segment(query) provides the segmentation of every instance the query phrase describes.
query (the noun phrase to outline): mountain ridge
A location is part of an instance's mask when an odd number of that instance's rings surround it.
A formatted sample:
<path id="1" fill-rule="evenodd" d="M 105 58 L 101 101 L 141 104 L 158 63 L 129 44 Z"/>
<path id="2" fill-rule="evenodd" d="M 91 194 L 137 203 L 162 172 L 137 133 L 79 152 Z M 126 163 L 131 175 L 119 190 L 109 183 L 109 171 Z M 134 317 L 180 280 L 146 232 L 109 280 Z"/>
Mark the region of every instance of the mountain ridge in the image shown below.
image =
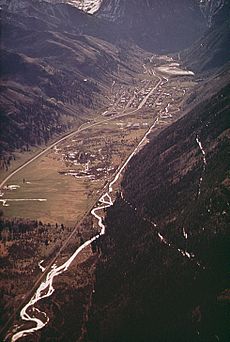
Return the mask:
<path id="1" fill-rule="evenodd" d="M 107 210 L 106 225 L 107 233 L 101 243 L 101 253 L 96 272 L 96 284 L 87 329 L 86 341 L 122 341 L 193 342 L 228 341 L 230 337 L 228 321 L 229 313 L 229 291 L 228 274 L 230 233 L 229 228 L 230 219 L 229 140 L 230 128 L 229 124 L 230 98 L 230 65 L 226 54 L 228 31 L 223 30 L 229 19 L 227 7 L 223 7 L 213 19 L 212 26 L 204 36 L 189 49 L 190 54 L 180 53 L 181 59 L 190 68 L 196 72 L 196 77 L 199 82 L 194 91 L 186 100 L 180 119 L 165 129 L 154 132 L 149 136 L 149 143 L 136 155 L 130 161 L 125 171 L 120 190 L 114 205 Z M 213 32 L 227 32 L 221 41 L 217 39 L 212 43 Z M 195 54 L 201 42 L 210 42 L 202 51 Z M 223 58 L 219 58 L 223 52 Z M 209 46 L 213 48 L 210 52 Z"/>
<path id="2" fill-rule="evenodd" d="M 115 77 L 119 65 L 123 65 L 127 71 L 130 69 L 128 63 L 119 59 L 118 53 L 121 49 L 100 38 L 100 36 L 108 33 L 107 26 L 96 18 L 82 12 L 76 8 L 65 4 L 53 5 L 44 2 L 40 3 L 26 0 L 7 11 L 2 5 L 2 25 L 1 46 L 2 54 L 1 67 L 2 71 L 1 78 L 1 96 L 0 101 L 2 110 L 1 115 L 1 167 L 7 170 L 15 151 L 20 150 L 27 151 L 30 147 L 45 144 L 56 135 L 64 132 L 81 123 L 85 120 L 81 112 L 88 114 L 94 108 L 101 108 L 106 101 L 103 94 L 110 86 L 112 73 Z M 90 34 L 95 28 L 98 33 L 98 37 Z M 46 111 L 46 115 L 41 114 Z"/>
<path id="3" fill-rule="evenodd" d="M 88 340 L 100 341 L 104 340 L 117 341 L 144 341 L 148 340 L 165 341 L 212 341 L 217 335 L 220 340 L 227 342 L 230 336 L 229 328 L 227 323 L 229 296 L 228 272 L 230 235 L 229 231 L 230 213 L 229 200 L 230 196 L 229 179 L 229 133 L 230 73 L 220 83 L 217 76 L 212 85 L 218 84 L 216 93 L 202 101 L 183 117 L 156 136 L 152 136 L 148 145 L 131 160 L 124 175 L 121 191 L 113 207 L 108 209 L 106 220 L 107 233 L 102 241 L 100 261 L 97 267 L 94 299 L 88 324 Z"/>
<path id="4" fill-rule="evenodd" d="M 62 331 L 62 336 L 75 339 L 72 330 L 76 329 L 80 339 L 85 341 L 138 342 L 154 341 L 159 342 L 193 342 L 230 341 L 229 312 L 230 293 L 228 276 L 229 272 L 230 216 L 230 148 L 229 139 L 230 67 L 227 53 L 229 32 L 227 1 L 212 19 L 212 27 L 200 38 L 206 27 L 206 22 L 199 9 L 199 1 L 151 1 L 115 1 L 105 0 L 95 15 L 87 14 L 69 4 L 11 0 L 12 5 L 8 10 L 5 1 L 1 1 L 3 17 L 1 104 L 1 137 L 2 169 L 7 171 L 16 149 L 21 152 L 29 150 L 33 146 L 48 144 L 55 136 L 89 121 L 98 110 L 107 107 L 114 83 L 133 82 L 134 74 L 144 69 L 147 82 L 153 79 L 159 71 L 158 79 L 170 79 L 172 90 L 179 86 L 181 80 L 176 74 L 169 76 L 153 63 L 159 61 L 176 70 L 179 65 L 169 56 L 151 56 L 149 50 L 178 52 L 182 63 L 196 72 L 193 79 L 180 76 L 184 84 L 196 83 L 193 93 L 188 96 L 184 88 L 177 93 L 167 94 L 160 86 L 146 111 L 158 116 L 147 143 L 130 161 L 127 166 L 113 205 L 100 215 L 106 226 L 106 234 L 98 240 L 97 253 L 92 245 L 92 255 L 81 265 L 84 269 L 81 275 L 74 272 L 68 274 L 71 290 L 67 287 L 48 304 L 50 316 L 61 313 L 40 335 L 42 340 L 57 338 L 63 323 L 59 324 L 65 314 L 62 305 L 67 297 L 69 304 L 71 320 L 66 314 L 68 331 Z M 163 102 L 171 98 L 177 112 L 168 113 L 170 102 L 161 112 L 155 111 L 163 95 Z M 205 16 L 209 18 L 212 12 L 214 2 L 206 1 Z M 90 216 L 85 224 L 98 234 Z M 179 53 L 178 49 L 183 49 L 192 43 L 199 36 L 193 47 Z M 95 275 L 86 272 L 97 262 Z M 81 317 L 77 327 L 73 324 L 79 316 L 74 314 L 79 310 Z M 77 243 L 83 244 L 83 239 L 78 231 Z M 161 124 L 165 118 L 169 123 L 165 129 Z M 118 93 L 122 103 L 123 99 L 122 87 Z M 87 239 L 92 238 L 91 231 L 86 230 Z M 76 309 L 75 302 L 80 302 Z"/>
<path id="5" fill-rule="evenodd" d="M 135 0 L 131 1 L 119 0 L 114 1 L 110 0 L 104 0 L 95 16 L 117 23 L 130 35 L 135 42 L 143 48 L 152 51 L 173 51 L 187 47 L 204 32 L 206 25 L 197 1 L 192 1 L 180 0 L 172 2 L 166 0 L 159 3 L 154 0 L 150 1 L 146 1 Z"/>
<path id="6" fill-rule="evenodd" d="M 230 13 L 230 2 L 226 0 L 212 16 L 212 21 L 209 30 L 188 49 L 184 51 L 180 54 L 181 58 L 186 66 L 190 68 L 196 72 L 207 72 L 212 69 L 217 69 L 224 65 L 225 63 L 229 62 L 229 52 L 230 30 L 230 25 L 229 21 Z"/>

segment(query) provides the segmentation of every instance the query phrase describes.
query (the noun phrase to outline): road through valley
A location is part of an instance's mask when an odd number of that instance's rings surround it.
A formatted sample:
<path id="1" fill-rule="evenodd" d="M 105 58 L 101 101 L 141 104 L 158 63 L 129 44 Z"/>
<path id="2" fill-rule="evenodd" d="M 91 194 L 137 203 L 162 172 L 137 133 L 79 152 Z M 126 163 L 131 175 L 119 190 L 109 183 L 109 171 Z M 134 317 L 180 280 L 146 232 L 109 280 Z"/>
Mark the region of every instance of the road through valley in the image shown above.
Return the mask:
<path id="1" fill-rule="evenodd" d="M 76 232 L 77 226 L 64 243 L 53 260 L 49 264 L 46 271 L 39 278 L 36 283 L 38 287 L 34 290 L 35 292 L 33 296 L 21 310 L 20 315 L 21 319 L 28 322 L 32 322 L 35 326 L 31 328 L 23 328 L 23 326 L 17 328 L 18 332 L 12 331 L 7 336 L 5 341 L 8 341 L 10 334 L 12 342 L 16 341 L 21 338 L 41 329 L 49 322 L 49 318 L 46 313 L 40 311 L 34 306 L 37 302 L 44 298 L 50 297 L 54 291 L 53 281 L 55 277 L 66 271 L 79 253 L 101 236 L 105 234 L 105 227 L 103 223 L 103 216 L 104 209 L 113 205 L 113 198 L 115 198 L 113 187 L 118 180 L 123 171 L 131 159 L 140 149 L 146 141 L 148 141 L 147 137 L 159 120 L 158 116 L 152 125 L 132 152 L 117 170 L 108 184 L 106 184 L 101 193 L 102 194 L 99 199 L 99 203 L 96 207 L 91 209 L 91 213 L 97 221 L 101 232 L 85 242 L 78 248 L 75 251 L 66 262 L 59 266 L 55 264 L 56 259 L 67 245 L 75 232 Z M 145 104 L 152 93 L 162 84 L 168 81 L 167 79 L 156 75 L 158 81 L 156 85 L 152 87 L 150 91 L 141 102 L 137 108 L 94 123 L 80 126 L 77 131 L 72 132 L 54 143 L 14 171 L 1 182 L 0 189 L 14 175 L 28 165 L 46 153 L 59 143 L 71 137 L 79 132 L 103 123 L 132 114 L 140 110 Z"/>
<path id="2" fill-rule="evenodd" d="M 116 197 L 114 186 L 119 179 L 127 165 L 135 154 L 139 152 L 142 147 L 148 140 L 148 135 L 161 119 L 161 113 L 154 120 L 153 124 L 147 131 L 141 140 L 130 154 L 113 175 L 109 181 L 102 190 L 99 198 L 94 207 L 90 209 L 91 215 L 95 218 L 101 231 L 78 247 L 65 263 L 59 266 L 57 266 L 55 262 L 57 257 L 68 244 L 71 238 L 76 231 L 77 226 L 64 243 L 55 258 L 48 266 L 45 273 L 40 278 L 40 284 L 32 297 L 22 309 L 20 313 L 21 319 L 34 324 L 33 328 L 25 328 L 26 324 L 16 328 L 17 332 L 10 332 L 6 338 L 8 342 L 8 337 L 12 336 L 10 341 L 14 342 L 23 337 L 33 333 L 43 328 L 49 322 L 49 318 L 45 312 L 41 312 L 35 306 L 39 301 L 52 295 L 55 290 L 53 283 L 55 277 L 68 270 L 74 260 L 81 252 L 95 241 L 105 234 L 106 228 L 104 224 L 104 209 L 108 208 L 113 205 L 114 200 Z M 168 82 L 168 79 L 164 77 L 155 76 L 158 77 L 159 81 L 154 87 L 153 86 L 146 97 L 142 100 L 137 108 L 127 113 L 123 113 L 97 123 L 94 123 L 84 128 L 79 128 L 78 131 L 83 130 L 114 119 L 115 118 L 132 114 L 136 112 L 145 105 L 149 97 L 160 85 Z M 192 260 L 195 256 L 191 253 L 177 248 L 179 253 Z M 171 246 L 171 245 L 159 231 L 158 236 L 161 242 Z M 58 143 L 57 141 L 35 158 L 37 158 Z M 59 142 L 63 141 L 67 137 L 63 137 Z M 72 132 L 69 136 L 76 134 L 76 132 Z M 153 227 L 157 227 L 155 223 Z"/>
<path id="3" fill-rule="evenodd" d="M 148 135 L 158 122 L 158 118 L 156 118 L 153 124 L 133 151 L 115 174 L 112 180 L 107 187 L 107 191 L 100 197 L 99 202 L 99 206 L 91 210 L 91 214 L 97 219 L 100 229 L 100 233 L 96 235 L 84 243 L 78 248 L 76 250 L 66 262 L 58 267 L 54 263 L 53 266 L 47 275 L 45 280 L 41 282 L 40 286 L 39 286 L 34 295 L 30 300 L 23 308 L 20 313 L 21 320 L 27 321 L 34 322 L 36 326 L 32 328 L 26 329 L 19 331 L 13 335 L 11 341 L 14 342 L 23 337 L 34 332 L 43 328 L 49 321 L 49 317 L 43 312 L 41 312 L 36 308 L 34 306 L 37 302 L 44 298 L 51 296 L 54 291 L 53 281 L 55 277 L 66 271 L 70 266 L 73 261 L 80 252 L 88 246 L 94 241 L 100 237 L 105 234 L 105 226 L 103 223 L 103 216 L 99 214 L 105 209 L 113 205 L 112 197 L 114 197 L 113 190 L 113 186 L 118 180 L 121 174 L 131 159 L 137 152 L 146 140 Z M 38 318 L 40 317 L 44 319 Z"/>

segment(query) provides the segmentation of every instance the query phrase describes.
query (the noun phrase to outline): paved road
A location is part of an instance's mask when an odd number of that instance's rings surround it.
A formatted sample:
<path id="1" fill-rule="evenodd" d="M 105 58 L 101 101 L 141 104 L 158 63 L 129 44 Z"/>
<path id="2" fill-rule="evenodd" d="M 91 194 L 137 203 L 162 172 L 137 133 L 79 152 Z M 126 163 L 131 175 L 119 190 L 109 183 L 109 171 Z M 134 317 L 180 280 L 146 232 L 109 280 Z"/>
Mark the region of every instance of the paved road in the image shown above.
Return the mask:
<path id="1" fill-rule="evenodd" d="M 108 187 L 108 191 L 103 194 L 99 199 L 100 205 L 97 207 L 90 210 L 91 214 L 97 219 L 98 225 L 101 229 L 100 233 L 85 242 L 79 247 L 76 250 L 65 263 L 57 267 L 53 259 L 47 268 L 49 271 L 46 276 L 46 278 L 43 282 L 44 274 L 37 280 L 36 284 L 40 284 L 32 298 L 28 302 L 22 309 L 20 313 L 21 319 L 25 321 L 33 322 L 37 325 L 35 327 L 19 331 L 12 336 L 11 342 L 14 342 L 21 338 L 41 329 L 49 322 L 49 318 L 46 313 L 40 312 L 36 307 L 36 311 L 33 306 L 40 300 L 51 296 L 55 290 L 53 286 L 53 281 L 55 277 L 61 274 L 66 271 L 79 253 L 93 242 L 105 234 L 105 226 L 103 223 L 103 216 L 102 216 L 96 212 L 109 207 L 113 205 L 112 197 L 113 186 L 117 181 L 125 168 L 131 159 L 138 151 L 140 147 L 147 138 L 147 137 L 158 121 L 158 119 L 156 119 L 152 126 L 149 129 L 136 147 L 114 175 L 112 181 L 109 182 L 109 185 L 104 187 L 103 192 L 104 192 L 106 187 Z M 65 248 L 76 231 L 76 227 L 62 246 L 57 255 L 55 261 L 61 252 Z M 43 319 L 39 318 L 43 315 Z"/>
<path id="2" fill-rule="evenodd" d="M 113 189 L 112 187 L 118 179 L 132 157 L 136 154 L 151 131 L 158 121 L 158 117 L 136 147 L 116 172 L 113 179 L 109 184 L 108 188 L 108 192 L 104 193 L 107 185 L 102 189 L 102 196 L 94 203 L 101 202 L 102 206 L 94 208 L 95 204 L 84 216 L 79 224 L 75 228 L 65 241 L 55 257 L 46 268 L 46 270 L 36 281 L 29 294 L 27 294 L 26 298 L 32 297 L 25 306 L 21 310 L 22 304 L 16 309 L 16 313 L 21 309 L 20 315 L 23 320 L 36 323 L 36 327 L 34 328 L 23 330 L 13 335 L 12 340 L 13 342 L 26 335 L 42 328 L 48 323 L 49 319 L 44 312 L 45 322 L 35 316 L 34 308 L 34 304 L 43 298 L 51 296 L 54 290 L 53 285 L 53 281 L 54 277 L 67 270 L 71 263 L 82 250 L 88 246 L 95 240 L 105 233 L 105 227 L 102 222 L 102 217 L 96 214 L 97 211 L 108 207 L 113 204 L 111 197 Z M 58 267 L 54 264 L 61 253 L 68 244 L 72 237 L 76 232 L 78 226 L 90 212 L 98 220 L 98 224 L 101 229 L 100 233 L 89 240 L 79 247 L 64 264 Z M 155 85 L 137 108 L 129 112 L 123 113 L 95 123 L 89 124 L 85 127 L 80 126 L 76 131 L 72 132 L 54 143 L 18 168 L 5 178 L 0 185 L 0 188 L 15 174 L 46 153 L 56 145 L 76 134 L 82 131 L 100 124 L 122 117 L 132 114 L 140 110 L 144 106 L 150 95 L 149 94 L 156 90 L 163 81 L 162 77 L 155 75 L 159 80 L 157 84 Z M 6 331 L 12 321 L 13 317 L 10 318 L 1 331 Z M 42 314 L 36 309 L 35 311 L 40 315 Z M 33 296 L 34 291 L 36 291 Z"/>
<path id="3" fill-rule="evenodd" d="M 132 114 L 136 112 L 144 106 L 150 95 L 148 94 L 143 100 L 137 109 L 132 110 L 129 112 L 118 114 L 106 119 L 104 119 L 95 123 L 89 124 L 85 123 L 83 124 L 76 130 L 59 139 L 40 152 L 22 165 L 8 175 L 0 184 L 0 190 L 5 185 L 8 180 L 9 180 L 16 174 L 30 164 L 45 154 L 55 146 L 66 140 L 71 137 L 83 131 L 106 122 L 114 120 L 118 118 L 126 116 Z M 159 81 L 156 86 L 152 88 L 153 89 L 149 92 L 152 94 L 154 90 L 158 87 L 162 80 L 162 78 L 158 76 L 155 77 L 158 77 Z M 110 112 L 109 110 L 108 113 Z"/>

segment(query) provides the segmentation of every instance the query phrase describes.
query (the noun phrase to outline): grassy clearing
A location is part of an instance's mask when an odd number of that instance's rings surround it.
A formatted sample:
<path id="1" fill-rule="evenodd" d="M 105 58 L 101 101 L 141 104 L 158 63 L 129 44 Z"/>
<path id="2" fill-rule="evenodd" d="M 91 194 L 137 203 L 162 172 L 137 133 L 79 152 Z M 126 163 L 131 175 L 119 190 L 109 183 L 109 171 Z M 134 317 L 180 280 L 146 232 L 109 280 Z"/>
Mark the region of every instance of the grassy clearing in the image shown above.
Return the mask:
<path id="1" fill-rule="evenodd" d="M 8 202 L 9 206 L 4 208 L 4 215 L 7 217 L 20 217 L 40 220 L 47 223 L 61 223 L 72 226 L 78 221 L 92 204 L 98 196 L 98 192 L 106 181 L 119 165 L 127 156 L 144 133 L 147 128 L 141 126 L 143 119 L 141 115 L 138 119 L 131 115 L 130 117 L 126 117 L 109 122 L 108 125 L 102 125 L 96 126 L 73 137 L 58 145 L 58 154 L 54 149 L 47 154 L 32 163 L 12 177 L 8 185 L 17 184 L 21 187 L 12 191 L 6 190 L 3 198 L 14 199 L 46 199 L 45 202 L 34 201 L 14 202 Z M 76 151 L 90 155 L 96 155 L 95 160 L 92 160 L 90 166 L 95 169 L 91 173 L 98 177 L 93 181 L 88 178 L 77 178 L 58 173 L 72 170 L 79 172 L 85 169 L 86 162 L 80 163 L 77 166 L 73 164 L 73 160 L 63 160 L 63 158 Z M 114 167 L 109 174 L 107 173 L 96 174 L 96 169 L 107 169 Z M 137 129 L 133 129 L 133 125 L 139 123 L 141 128 Z M 144 121 L 150 121 L 145 116 Z"/>
<path id="2" fill-rule="evenodd" d="M 3 208 L 5 217 L 20 217 L 40 220 L 46 223 L 61 223 L 72 226 L 82 217 L 98 197 L 100 190 L 112 175 L 120 164 L 124 161 L 141 139 L 153 122 L 157 114 L 162 114 L 159 123 L 160 128 L 169 123 L 171 118 L 167 114 L 167 110 L 174 116 L 182 105 L 184 97 L 196 83 L 187 78 L 177 79 L 173 78 L 170 82 L 158 88 L 148 99 L 145 106 L 142 110 L 132 113 L 126 116 L 108 121 L 80 132 L 59 144 L 48 153 L 35 161 L 11 178 L 8 184 L 21 185 L 14 191 L 5 191 L 3 198 L 14 199 L 20 198 L 45 199 L 45 202 L 34 201 L 30 202 L 8 202 L 9 206 Z M 131 105 L 132 108 L 136 108 L 157 81 L 156 77 L 151 84 L 147 80 L 145 86 L 141 82 L 138 89 L 136 83 L 133 88 L 138 94 Z M 116 94 L 117 98 L 128 103 L 131 91 L 129 86 L 127 94 L 123 95 L 123 88 Z M 96 116 L 93 121 L 97 122 L 107 118 L 100 116 Z M 122 101 L 122 106 L 126 105 Z"/>
<path id="3" fill-rule="evenodd" d="M 9 207 L 4 207 L 4 215 L 8 217 L 20 217 L 40 220 L 44 222 L 56 223 L 63 223 L 67 225 L 73 225 L 77 220 L 85 212 L 92 201 L 92 197 L 88 197 L 88 190 L 89 188 L 87 180 L 76 181 L 75 177 L 69 177 L 63 176 L 58 173 L 61 163 L 53 159 L 51 153 L 48 156 L 44 157 L 33 163 L 17 174 L 11 179 L 10 184 L 16 184 L 21 186 L 17 190 L 5 192 L 5 197 L 10 199 L 21 198 L 47 199 L 47 202 L 9 202 Z M 23 183 L 23 178 L 28 183 Z"/>

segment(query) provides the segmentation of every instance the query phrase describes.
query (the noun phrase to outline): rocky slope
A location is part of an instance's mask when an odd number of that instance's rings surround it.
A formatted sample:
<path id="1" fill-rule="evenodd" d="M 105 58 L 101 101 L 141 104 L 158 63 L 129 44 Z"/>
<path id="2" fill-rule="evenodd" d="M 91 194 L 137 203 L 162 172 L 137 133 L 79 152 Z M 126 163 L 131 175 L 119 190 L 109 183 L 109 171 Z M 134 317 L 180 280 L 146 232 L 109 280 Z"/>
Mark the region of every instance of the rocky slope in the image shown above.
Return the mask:
<path id="1" fill-rule="evenodd" d="M 65 131 L 84 120 L 84 115 L 91 113 L 93 109 L 101 107 L 104 103 L 105 99 L 104 95 L 110 87 L 112 82 L 111 77 L 115 77 L 119 65 L 130 73 L 129 56 L 125 62 L 119 58 L 119 52 L 122 48 L 113 45 L 100 37 L 108 35 L 112 40 L 115 31 L 110 27 L 112 32 L 103 21 L 88 15 L 71 6 L 64 4 L 53 5 L 48 3 L 29 0 L 2 2 L 1 67 L 1 93 L 0 98 L 1 110 L 1 167 L 7 169 L 12 158 L 12 153 L 16 150 L 28 150 L 29 147 L 46 143 L 55 135 Z"/>
<path id="2" fill-rule="evenodd" d="M 190 45 L 192 41 L 198 38 L 205 29 L 206 25 L 197 1 L 181 0 L 173 1 L 139 0 L 134 0 L 130 1 L 122 0 L 104 0 L 100 8 L 97 13 L 97 16 L 119 24 L 132 38 L 138 44 L 146 49 L 153 51 L 175 51 Z"/>
<path id="3" fill-rule="evenodd" d="M 103 0 L 44 0 L 46 1 L 54 4 L 59 3 L 66 3 L 76 7 L 88 13 L 93 14 L 98 11 Z"/>
<path id="4" fill-rule="evenodd" d="M 123 341 L 192 342 L 229 341 L 230 333 L 228 322 L 230 297 L 228 278 L 230 231 L 230 164 L 229 123 L 230 101 L 230 67 L 226 60 L 226 46 L 221 44 L 218 55 L 215 50 L 217 39 L 212 46 L 213 50 L 204 49 L 204 55 L 196 55 L 197 70 L 203 70 L 202 65 L 205 56 L 212 59 L 212 63 L 206 63 L 206 73 L 194 92 L 187 100 L 187 107 L 181 119 L 157 135 L 153 133 L 148 145 L 130 161 L 123 179 L 121 192 L 113 207 L 109 208 L 106 219 L 107 233 L 102 242 L 100 262 L 97 268 L 94 299 L 88 326 L 87 341 Z M 227 24 L 224 20 L 218 22 L 218 18 L 228 18 L 227 6 L 215 18 L 215 29 Z M 211 29 L 203 39 L 209 40 Z"/>
<path id="5" fill-rule="evenodd" d="M 122 194 L 108 211 L 107 220 L 107 234 L 102 244 L 102 254 L 98 268 L 93 306 L 88 327 L 88 341 L 95 341 L 205 341 L 228 341 L 230 337 L 228 321 L 229 309 L 229 293 L 228 273 L 230 233 L 230 207 L 229 156 L 230 146 L 229 142 L 230 76 L 226 71 L 212 79 L 212 85 L 216 88 L 216 92 L 198 104 L 180 120 L 152 139 L 150 143 L 136 156 L 131 160 L 124 177 L 122 187 Z"/>
<path id="6" fill-rule="evenodd" d="M 208 70 L 209 78 L 199 84 L 194 94 L 187 99 L 187 109 L 180 120 L 157 135 L 152 135 L 150 143 L 130 162 L 123 179 L 122 190 L 115 203 L 108 211 L 106 219 L 107 232 L 100 244 L 101 254 L 96 273 L 96 283 L 93 292 L 91 285 L 79 296 L 83 308 L 86 296 L 92 295 L 92 305 L 84 341 L 119 341 L 194 342 L 229 341 L 229 302 L 230 294 L 228 278 L 230 257 L 229 252 L 230 191 L 229 170 L 230 161 L 229 128 L 230 77 L 228 64 L 223 65 L 226 60 L 227 35 L 216 33 L 210 37 L 210 31 L 215 32 L 227 22 L 218 21 L 216 15 L 214 25 L 204 39 L 210 39 L 203 54 L 198 53 L 193 65 L 191 62 L 200 43 L 184 56 L 185 62 L 196 70 Z M 171 2 L 167 1 L 104 1 L 97 18 L 84 14 L 72 6 L 25 0 L 12 2 L 1 1 L 3 14 L 1 104 L 3 111 L 1 122 L 1 153 L 18 149 L 28 149 L 30 145 L 46 143 L 53 135 L 69 128 L 80 114 L 101 105 L 104 88 L 111 86 L 111 76 L 115 76 L 119 64 L 128 72 L 133 64 L 133 52 L 122 51 L 123 59 L 118 57 L 119 49 L 110 43 L 119 40 L 119 33 L 123 33 L 147 49 L 172 50 L 184 46 L 197 37 L 204 28 L 198 7 L 198 2 L 184 1 Z M 78 324 L 76 317 L 83 316 L 82 312 L 75 315 L 76 294 L 73 287 L 69 294 L 70 301 L 64 304 L 66 313 L 71 313 L 71 318 L 66 324 L 68 339 L 73 338 L 70 333 L 73 324 Z M 206 52 L 220 43 L 220 36 L 223 41 L 218 48 L 211 49 L 210 61 Z M 47 339 L 54 339 L 53 331 L 50 327 Z M 222 66 L 213 75 L 209 69 Z M 9 162 L 9 158 L 2 161 L 6 167 Z M 57 321 L 63 319 L 61 309 Z M 108 25 L 104 18 L 116 24 Z M 84 268 L 82 278 L 87 280 Z M 218 56 L 226 56 L 219 61 Z"/>
<path id="7" fill-rule="evenodd" d="M 230 35 L 230 4 L 229 0 L 227 0 L 219 7 L 219 9 L 212 17 L 211 25 L 207 33 L 202 37 L 190 48 L 182 53 L 181 56 L 187 66 L 197 72 L 206 72 L 211 69 L 220 67 L 224 64 L 229 61 Z"/>
<path id="8" fill-rule="evenodd" d="M 213 24 L 212 23 L 213 18 L 223 6 L 226 1 L 224 0 L 200 0 L 200 7 L 203 13 L 207 20 L 209 25 Z"/>
<path id="9" fill-rule="evenodd" d="M 2 59 L 1 64 L 2 71 L 0 104 L 2 109 L 1 118 L 1 168 L 7 169 L 13 157 L 12 153 L 16 150 L 22 151 L 27 150 L 32 146 L 39 145 L 46 143 L 55 135 L 68 130 L 77 123 L 81 113 L 88 113 L 104 104 L 105 99 L 103 95 L 108 85 L 112 83 L 111 79 L 118 69 L 119 63 L 129 73 L 135 57 L 129 43 L 131 38 L 141 45 L 143 40 L 149 47 L 158 49 L 163 41 L 167 49 L 167 40 L 171 45 L 172 37 L 167 32 L 172 32 L 176 41 L 194 39 L 193 35 L 184 30 L 186 18 L 192 17 L 193 24 L 186 26 L 197 34 L 203 29 L 203 20 L 200 13 L 195 5 L 189 6 L 186 0 L 182 0 L 175 4 L 168 6 L 167 1 L 160 5 L 154 2 L 149 3 L 129 2 L 109 3 L 104 1 L 97 17 L 85 13 L 74 6 L 65 3 L 28 0 L 1 0 L 2 33 L 1 38 Z M 115 18 L 114 22 L 107 22 L 103 13 L 110 9 L 116 12 L 117 6 L 124 15 Z M 152 17 L 159 18 L 153 22 Z"/>

